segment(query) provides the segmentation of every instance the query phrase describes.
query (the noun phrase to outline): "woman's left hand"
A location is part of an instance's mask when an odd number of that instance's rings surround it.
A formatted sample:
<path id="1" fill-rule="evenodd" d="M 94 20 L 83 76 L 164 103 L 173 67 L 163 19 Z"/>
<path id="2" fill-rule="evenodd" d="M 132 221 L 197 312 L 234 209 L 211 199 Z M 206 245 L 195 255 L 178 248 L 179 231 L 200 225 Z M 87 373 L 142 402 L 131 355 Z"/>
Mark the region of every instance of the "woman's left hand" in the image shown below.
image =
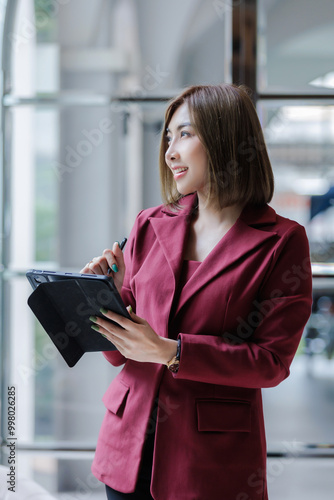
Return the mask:
<path id="1" fill-rule="evenodd" d="M 177 347 L 177 341 L 171 339 L 160 337 L 151 327 L 147 321 L 133 313 L 130 307 L 128 309 L 131 320 L 115 313 L 111 311 L 101 310 L 101 311 L 107 319 L 96 317 L 90 319 L 95 323 L 92 327 L 107 338 L 119 351 L 125 358 L 141 362 L 152 362 L 165 364 L 169 361 L 176 355 Z M 117 325 L 111 323 L 108 319 L 115 321 Z"/>

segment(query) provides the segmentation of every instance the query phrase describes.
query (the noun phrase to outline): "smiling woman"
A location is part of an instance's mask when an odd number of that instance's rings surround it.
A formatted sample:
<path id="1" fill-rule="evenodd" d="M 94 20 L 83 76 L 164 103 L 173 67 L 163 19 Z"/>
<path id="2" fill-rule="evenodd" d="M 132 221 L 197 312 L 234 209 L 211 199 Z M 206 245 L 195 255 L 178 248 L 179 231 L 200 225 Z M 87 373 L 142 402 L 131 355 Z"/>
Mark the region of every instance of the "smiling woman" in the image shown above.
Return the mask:
<path id="1" fill-rule="evenodd" d="M 162 196 L 166 203 L 177 203 L 183 193 L 178 191 L 178 186 L 175 182 L 170 170 L 166 166 L 171 166 L 171 137 L 170 131 L 173 127 L 188 123 L 192 131 L 192 135 L 198 138 L 207 156 L 206 160 L 208 167 L 206 174 L 206 196 L 219 202 L 220 208 L 237 203 L 249 203 L 259 205 L 270 202 L 273 194 L 274 184 L 273 174 L 260 123 L 256 111 L 246 88 L 242 86 L 224 85 L 215 86 L 193 86 L 186 90 L 169 104 L 165 116 L 165 124 L 166 136 L 162 136 L 160 148 L 160 174 L 162 182 Z M 187 131 L 187 127 L 182 127 L 178 129 L 180 137 L 183 130 Z"/>
<path id="2" fill-rule="evenodd" d="M 97 478 L 106 484 L 108 499 L 115 499 L 204 500 L 241 499 L 268 500 L 265 474 L 266 466 L 266 451 L 261 392 L 261 388 L 276 386 L 288 376 L 290 366 L 311 311 L 311 274 L 308 244 L 304 228 L 295 222 L 280 216 L 267 205 L 273 194 L 273 176 L 261 129 L 253 104 L 245 89 L 231 85 L 191 86 L 168 105 L 161 141 L 160 160 L 161 182 L 166 204 L 139 212 L 123 256 L 117 244 L 92 261 L 82 272 L 96 273 L 109 267 L 125 303 L 131 306 L 131 320 L 103 310 L 104 318 L 92 318 L 93 326 L 116 346 L 118 350 L 104 353 L 111 364 L 124 366 L 105 394 L 104 402 L 107 409 L 100 433 L 92 469 Z M 302 262 L 305 272 L 296 289 L 287 278 Z"/>
<path id="3" fill-rule="evenodd" d="M 206 190 L 208 178 L 208 157 L 204 146 L 198 136 L 195 125 L 190 122 L 189 109 L 187 103 L 183 103 L 175 112 L 166 131 L 166 140 L 168 148 L 165 154 L 166 163 L 170 169 L 176 182 L 177 189 L 180 194 L 185 195 L 197 191 L 198 195 L 206 197 Z"/>

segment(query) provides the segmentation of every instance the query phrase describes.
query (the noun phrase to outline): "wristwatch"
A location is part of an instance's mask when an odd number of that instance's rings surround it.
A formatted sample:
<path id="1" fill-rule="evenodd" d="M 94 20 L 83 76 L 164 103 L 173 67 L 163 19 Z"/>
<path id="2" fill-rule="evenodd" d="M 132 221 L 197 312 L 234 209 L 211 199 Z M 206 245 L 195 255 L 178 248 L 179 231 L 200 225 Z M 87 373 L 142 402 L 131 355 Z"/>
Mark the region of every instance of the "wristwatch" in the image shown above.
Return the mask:
<path id="1" fill-rule="evenodd" d="M 168 362 L 167 361 L 167 366 L 169 370 L 173 373 L 177 373 L 179 368 L 180 361 L 181 347 L 181 338 L 179 338 L 177 342 L 177 352 L 175 356 Z"/>

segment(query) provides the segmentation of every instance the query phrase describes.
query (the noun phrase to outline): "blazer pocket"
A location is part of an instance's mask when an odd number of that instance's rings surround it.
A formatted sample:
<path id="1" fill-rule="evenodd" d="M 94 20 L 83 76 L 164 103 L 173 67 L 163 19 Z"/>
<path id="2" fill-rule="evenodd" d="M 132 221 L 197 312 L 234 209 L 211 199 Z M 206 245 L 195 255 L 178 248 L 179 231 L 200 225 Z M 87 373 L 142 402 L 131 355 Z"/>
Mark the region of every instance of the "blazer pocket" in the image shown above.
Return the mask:
<path id="1" fill-rule="evenodd" d="M 196 400 L 198 432 L 250 432 L 251 428 L 251 404 L 247 401 L 212 399 L 203 399 L 199 400 Z"/>
<path id="2" fill-rule="evenodd" d="M 111 383 L 109 387 L 103 397 L 103 401 L 107 409 L 113 413 L 117 415 L 125 405 L 126 400 L 130 389 L 124 382 L 116 377 Z"/>

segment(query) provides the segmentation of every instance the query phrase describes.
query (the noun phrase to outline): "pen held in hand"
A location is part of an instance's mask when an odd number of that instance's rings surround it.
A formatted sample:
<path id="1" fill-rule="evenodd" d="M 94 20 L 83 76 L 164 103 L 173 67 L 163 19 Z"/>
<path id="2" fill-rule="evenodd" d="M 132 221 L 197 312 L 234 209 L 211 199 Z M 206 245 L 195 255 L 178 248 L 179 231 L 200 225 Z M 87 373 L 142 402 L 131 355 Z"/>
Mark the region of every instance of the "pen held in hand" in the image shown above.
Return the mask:
<path id="1" fill-rule="evenodd" d="M 125 236 L 119 245 L 120 249 L 123 250 L 127 241 L 127 239 Z M 108 268 L 108 276 L 112 271 L 112 269 L 110 268 Z"/>

